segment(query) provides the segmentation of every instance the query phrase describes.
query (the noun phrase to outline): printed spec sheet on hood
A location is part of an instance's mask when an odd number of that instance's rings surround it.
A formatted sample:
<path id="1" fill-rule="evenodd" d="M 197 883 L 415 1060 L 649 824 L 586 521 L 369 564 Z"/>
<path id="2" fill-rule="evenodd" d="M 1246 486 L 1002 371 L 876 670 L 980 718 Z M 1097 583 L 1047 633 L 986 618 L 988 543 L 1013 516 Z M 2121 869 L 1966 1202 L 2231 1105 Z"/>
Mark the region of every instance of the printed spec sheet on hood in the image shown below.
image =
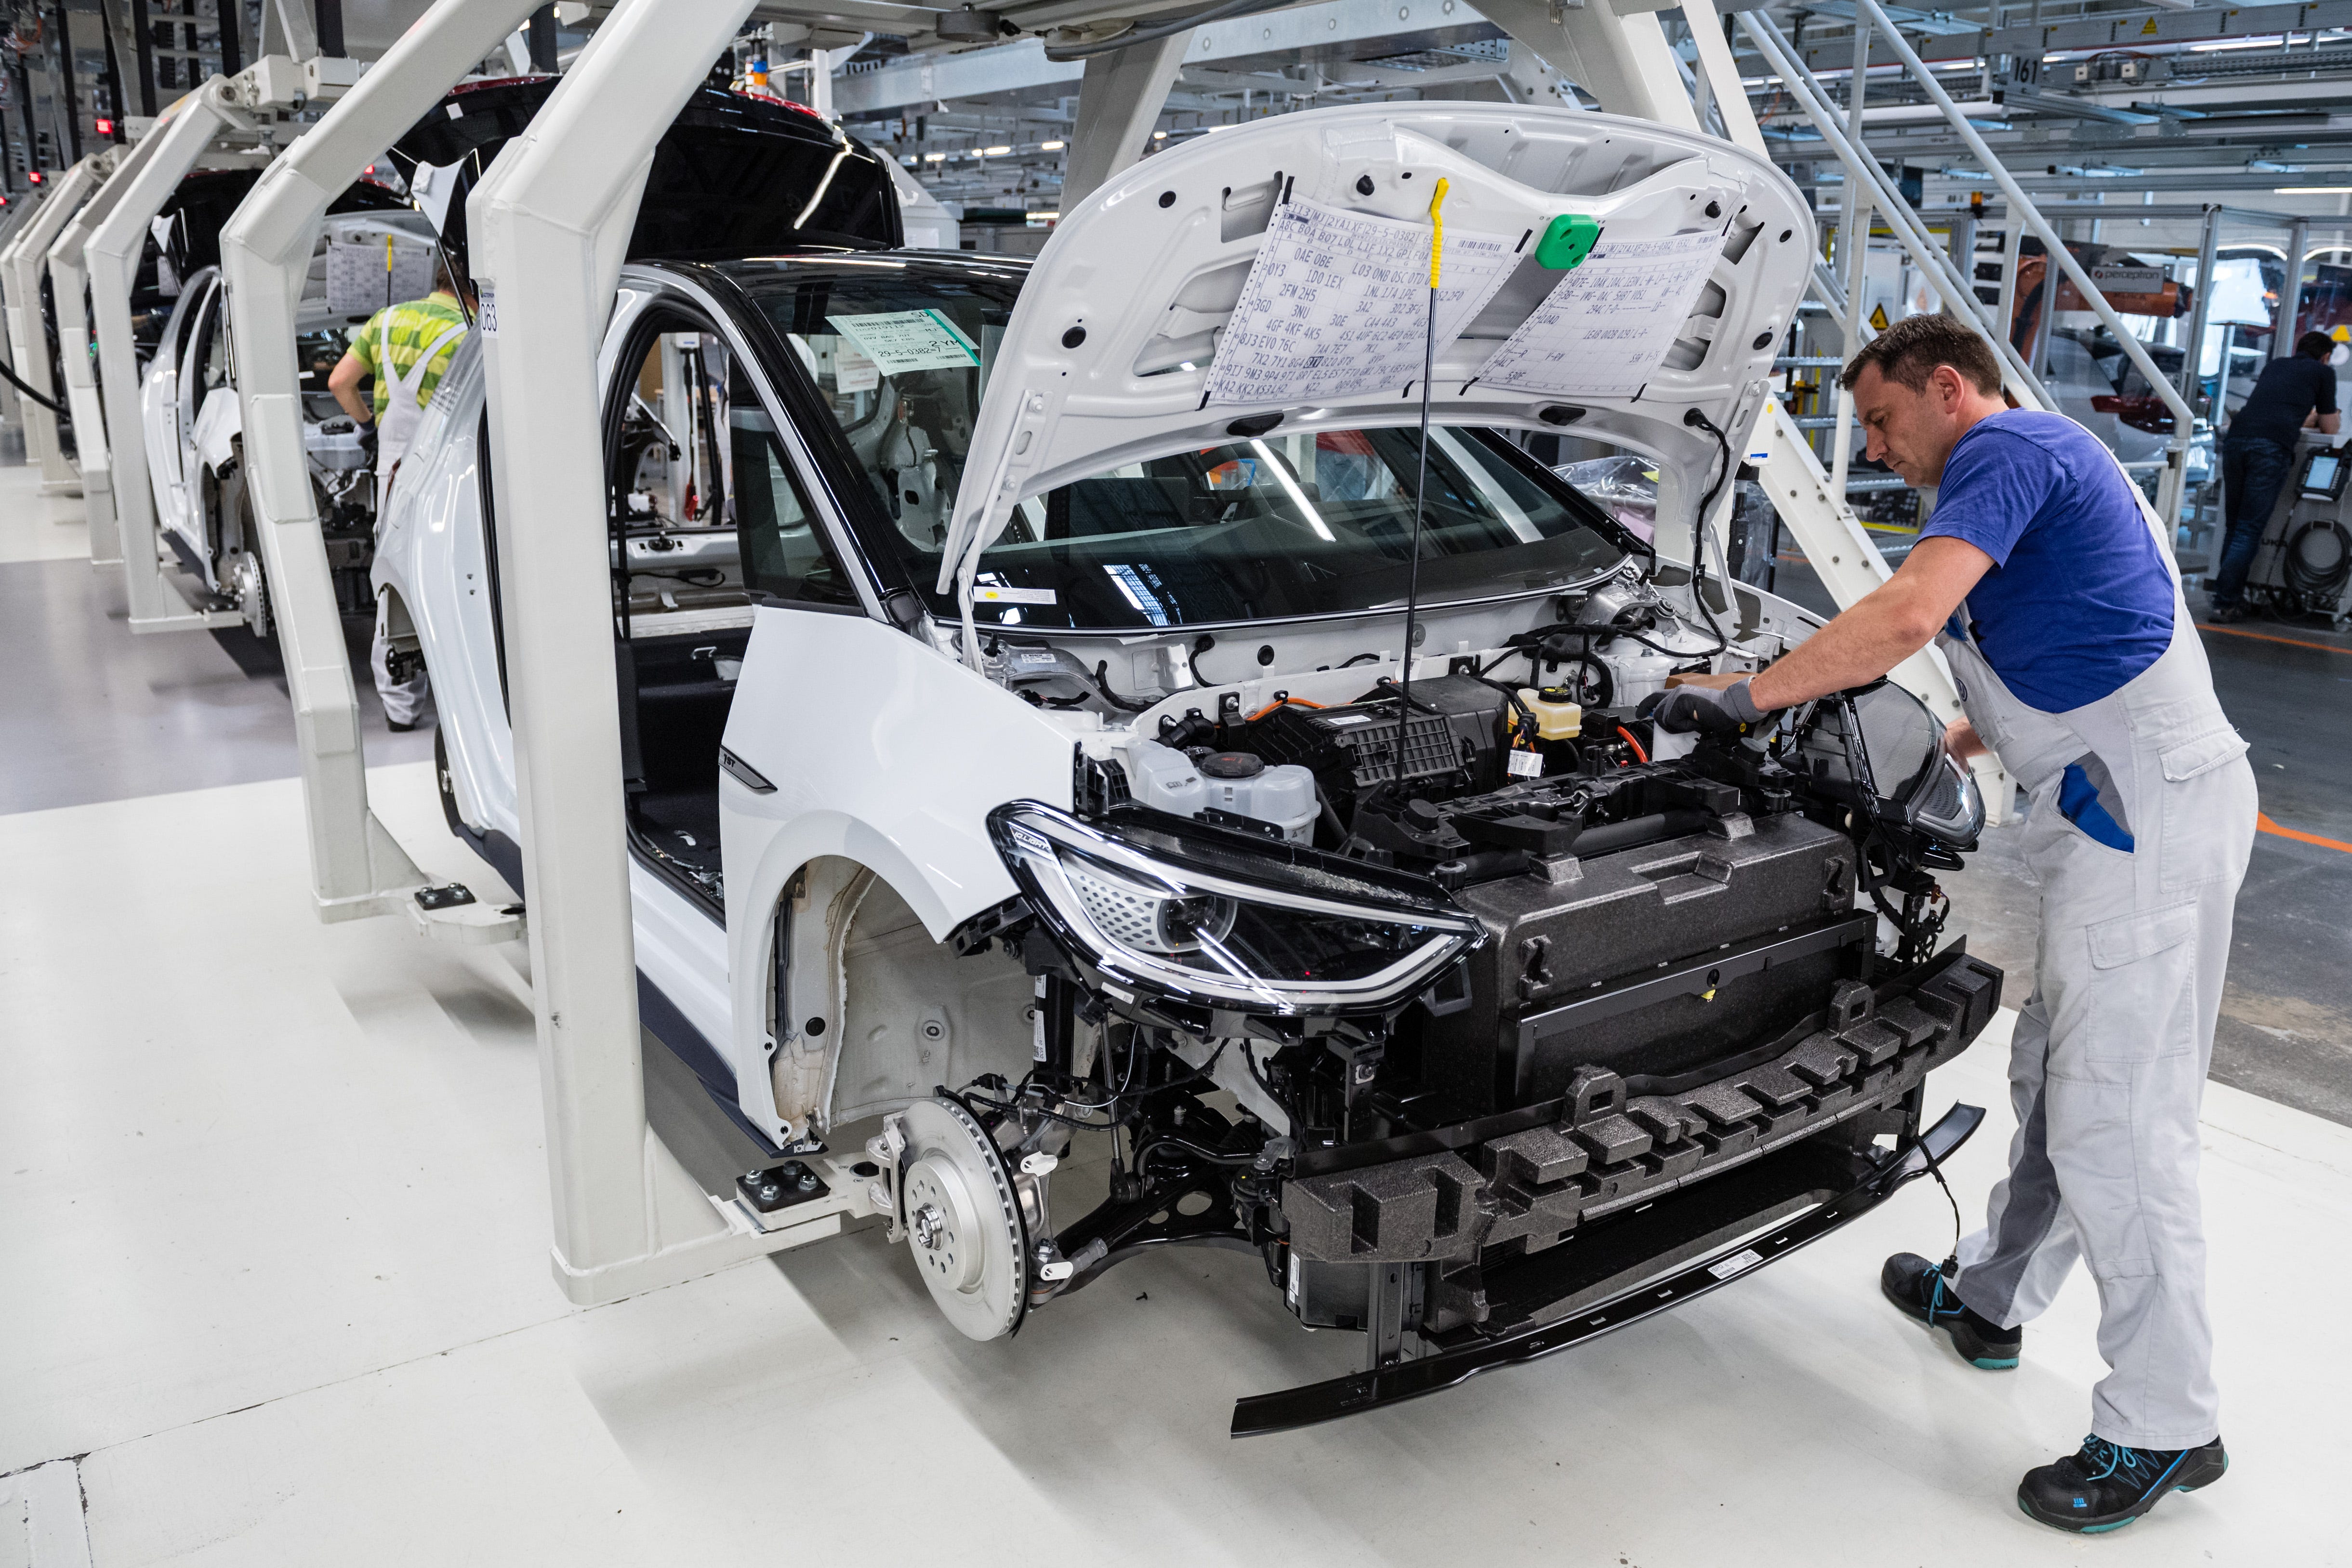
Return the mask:
<path id="1" fill-rule="evenodd" d="M 1210 368 L 1208 402 L 1264 404 L 1356 396 L 1411 385 L 1422 373 L 1432 301 L 1428 279 L 1431 229 L 1425 225 L 1334 209 L 1301 198 L 1277 208 Z M 1661 365 L 1719 256 L 1720 228 L 1657 238 L 1602 239 L 1579 267 L 1561 274 L 1551 293 L 1481 367 L 1477 382 L 1559 396 L 1633 396 Z M 1449 228 L 1444 235 L 1434 339 L 1441 349 L 1459 337 L 1519 264 L 1528 237 Z"/>

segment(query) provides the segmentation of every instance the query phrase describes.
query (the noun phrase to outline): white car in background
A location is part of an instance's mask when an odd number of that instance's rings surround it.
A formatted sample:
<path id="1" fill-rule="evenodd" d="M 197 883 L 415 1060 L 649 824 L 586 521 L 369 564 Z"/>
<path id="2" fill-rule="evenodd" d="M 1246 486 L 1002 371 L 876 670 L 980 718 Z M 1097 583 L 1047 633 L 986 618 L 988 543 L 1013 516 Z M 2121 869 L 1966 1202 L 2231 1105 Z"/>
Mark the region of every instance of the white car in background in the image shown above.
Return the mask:
<path id="1" fill-rule="evenodd" d="M 1972 844 L 1983 809 L 1916 699 L 1885 684 L 1801 708 L 1754 735 L 1698 740 L 1655 732 L 1643 707 L 1675 670 L 1755 668 L 1813 628 L 1797 606 L 1659 554 L 1497 432 L 1579 431 L 1654 464 L 1659 517 L 1688 520 L 1727 476 L 1812 256 L 1803 200 L 1770 165 L 1721 141 L 1601 115 L 1451 103 L 1278 116 L 1148 160 L 1069 213 L 1038 260 L 834 248 L 624 267 L 601 354 L 614 650 L 641 1017 L 791 1180 L 746 1179 L 761 1210 L 851 1184 L 963 1333 L 987 1340 L 1146 1248 L 1188 1242 L 1249 1252 L 1300 1322 L 1366 1333 L 1365 1375 L 1243 1403 L 1236 1432 L 1291 1426 L 1403 1398 L 1561 1348 L 1701 1292 L 1863 1213 L 1974 1127 L 1966 1107 L 1926 1127 L 1922 1080 L 1993 1016 L 2000 975 L 1937 939 L 1944 904 L 1931 875 Z M 483 371 L 469 347 L 429 409 L 386 519 L 374 580 L 434 677 L 446 820 L 525 894 L 483 437 Z M 1419 403 L 1395 386 L 1215 402 L 1217 358 L 1275 332 L 1301 288 L 1260 267 L 1328 268 L 1328 235 L 1415 244 L 1441 175 L 1449 232 L 1496 257 L 1493 289 L 1439 351 L 1425 513 L 1415 525 Z M 1508 389 L 1492 369 L 1565 277 L 1530 241 L 1560 214 L 1599 219 L 1590 279 L 1622 278 L 1648 246 L 1698 259 L 1639 384 L 1590 397 Z M 1047 1196 L 1074 1138 L 1108 1139 L 1108 1191 L 1083 1215 Z"/>
<path id="2" fill-rule="evenodd" d="M 269 597 L 244 489 L 241 418 L 225 289 L 216 266 L 205 266 L 185 277 L 146 370 L 141 396 L 143 433 L 160 536 L 185 571 L 218 600 L 235 604 L 257 635 L 269 635 Z M 361 432 L 327 390 L 328 376 L 347 348 L 347 336 L 373 314 L 331 309 L 327 268 L 331 246 L 382 247 L 388 239 L 414 253 L 431 246 L 434 231 L 420 213 L 373 211 L 331 214 L 320 240 L 297 317 L 298 350 L 302 359 L 304 444 L 318 511 L 346 611 L 363 610 L 375 505 L 373 457 Z"/>

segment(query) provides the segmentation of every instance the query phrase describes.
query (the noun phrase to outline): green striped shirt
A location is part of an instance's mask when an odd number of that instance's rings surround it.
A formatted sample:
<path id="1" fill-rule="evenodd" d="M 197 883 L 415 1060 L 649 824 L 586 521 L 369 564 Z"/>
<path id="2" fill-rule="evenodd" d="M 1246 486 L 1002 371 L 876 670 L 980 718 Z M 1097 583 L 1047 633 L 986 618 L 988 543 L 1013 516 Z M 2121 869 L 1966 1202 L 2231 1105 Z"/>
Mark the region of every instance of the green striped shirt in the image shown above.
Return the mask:
<path id="1" fill-rule="evenodd" d="M 389 406 L 391 379 L 412 372 L 425 348 L 452 326 L 464 324 L 464 318 L 455 296 L 438 290 L 425 298 L 393 305 L 377 313 L 352 338 L 349 350 L 364 364 L 374 380 L 373 413 L 380 422 Z M 437 355 L 417 383 L 419 407 L 427 405 L 458 344 L 454 340 Z M 387 376 L 378 362 L 380 339 L 388 317 L 392 376 Z"/>

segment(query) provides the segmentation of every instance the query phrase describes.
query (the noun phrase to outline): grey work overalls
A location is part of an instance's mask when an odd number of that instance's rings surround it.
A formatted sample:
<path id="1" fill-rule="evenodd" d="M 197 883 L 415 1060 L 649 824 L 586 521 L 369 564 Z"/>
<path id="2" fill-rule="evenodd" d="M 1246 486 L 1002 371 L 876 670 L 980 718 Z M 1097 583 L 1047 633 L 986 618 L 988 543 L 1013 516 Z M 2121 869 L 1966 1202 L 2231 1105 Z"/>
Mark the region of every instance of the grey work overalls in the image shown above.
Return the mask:
<path id="1" fill-rule="evenodd" d="M 2109 1442 L 2167 1450 L 2205 1444 L 2219 1435 L 2199 1188 L 2199 1114 L 2230 946 L 2235 896 L 2248 864 L 2258 804 L 2245 747 L 2214 696 L 2209 665 L 2160 535 L 2158 554 L 2173 580 L 2173 638 L 2156 662 L 2108 697 L 2061 714 L 2044 713 L 2020 701 L 1990 668 L 1970 633 L 1939 637 L 1972 725 L 2032 800 L 2021 851 L 2042 896 L 2035 984 L 2016 1026 L 2009 1075 L 2018 1124 L 2007 1176 L 1991 1192 L 1986 1227 L 1961 1243 L 1956 1291 L 1969 1308 L 2006 1327 L 2042 1312 L 2079 1256 L 2100 1293 L 2099 1351 L 2112 1371 L 2095 1387 L 2092 1431 Z M 2132 844 L 2128 851 L 2099 841 L 2060 809 L 2070 764 L 2081 767 L 2066 793 L 2077 807 L 2087 789 Z"/>

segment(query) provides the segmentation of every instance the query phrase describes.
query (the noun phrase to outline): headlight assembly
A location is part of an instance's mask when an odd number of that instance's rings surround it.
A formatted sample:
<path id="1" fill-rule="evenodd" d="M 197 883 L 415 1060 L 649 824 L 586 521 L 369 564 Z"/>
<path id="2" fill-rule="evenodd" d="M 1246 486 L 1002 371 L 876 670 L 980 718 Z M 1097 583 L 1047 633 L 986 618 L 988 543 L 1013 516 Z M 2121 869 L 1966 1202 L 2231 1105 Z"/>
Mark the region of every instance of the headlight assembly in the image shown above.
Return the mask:
<path id="1" fill-rule="evenodd" d="M 1035 801 L 1000 806 L 989 818 L 992 840 L 1038 916 L 1070 950 L 1114 985 L 1122 982 L 1200 1006 L 1284 1016 L 1376 1012 L 1392 1009 L 1423 988 L 1482 936 L 1479 923 L 1431 883 L 1289 844 L 1255 840 L 1140 809 L 1123 811 L 1108 826 L 1086 823 Z"/>
<path id="2" fill-rule="evenodd" d="M 1800 756 L 1817 786 L 1885 821 L 1915 830 L 1957 850 L 1973 850 L 1985 823 L 1985 805 L 1971 773 L 1942 749 L 1943 727 L 1916 696 L 1889 681 L 1821 702 L 1800 744 Z"/>

